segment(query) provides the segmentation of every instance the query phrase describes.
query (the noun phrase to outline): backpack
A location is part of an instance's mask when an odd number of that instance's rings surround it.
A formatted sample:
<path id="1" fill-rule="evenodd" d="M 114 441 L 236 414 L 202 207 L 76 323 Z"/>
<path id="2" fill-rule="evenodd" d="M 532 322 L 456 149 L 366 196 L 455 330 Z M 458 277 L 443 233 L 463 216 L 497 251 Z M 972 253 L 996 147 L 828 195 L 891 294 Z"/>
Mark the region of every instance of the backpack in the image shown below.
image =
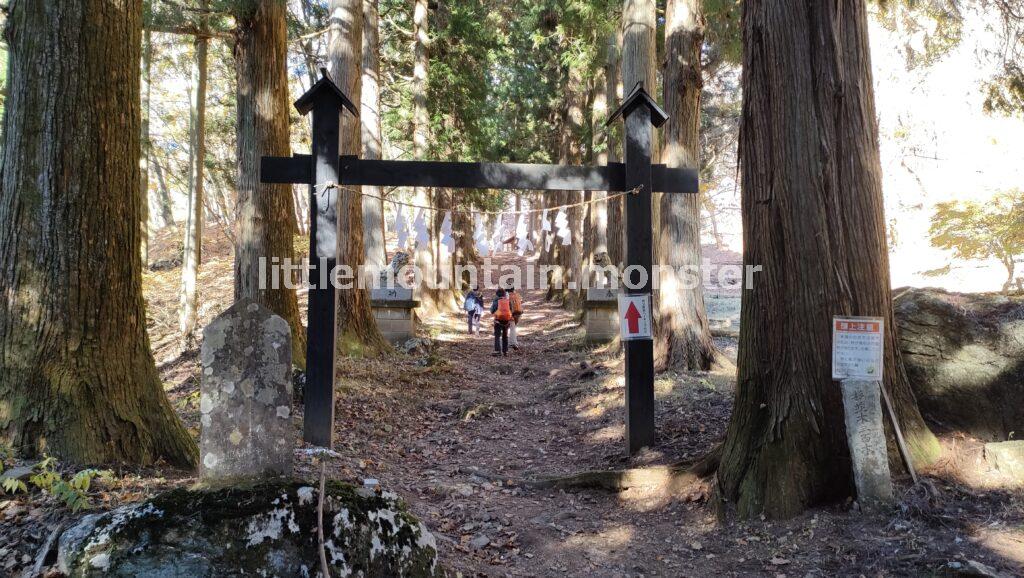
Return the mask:
<path id="1" fill-rule="evenodd" d="M 510 293 L 510 300 L 511 310 L 513 315 L 520 315 L 523 313 L 522 302 L 521 296 L 517 293 Z"/>
<path id="2" fill-rule="evenodd" d="M 509 299 L 505 297 L 499 299 L 496 312 L 495 313 L 495 319 L 499 321 L 510 321 L 512 318 L 512 313 Z"/>
<path id="3" fill-rule="evenodd" d="M 474 295 L 471 294 L 466 297 L 464 304 L 464 310 L 468 312 L 474 312 L 477 308 L 477 304 L 476 299 Z"/>

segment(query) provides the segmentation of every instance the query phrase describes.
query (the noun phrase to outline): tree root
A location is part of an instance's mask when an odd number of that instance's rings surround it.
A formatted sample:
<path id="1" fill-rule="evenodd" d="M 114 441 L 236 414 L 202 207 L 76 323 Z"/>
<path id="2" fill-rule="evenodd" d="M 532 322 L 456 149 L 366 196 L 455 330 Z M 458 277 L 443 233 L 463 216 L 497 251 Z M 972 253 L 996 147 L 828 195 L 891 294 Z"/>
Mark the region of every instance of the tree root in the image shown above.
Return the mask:
<path id="1" fill-rule="evenodd" d="M 595 470 L 562 477 L 551 477 L 522 481 L 523 486 L 538 489 L 597 489 L 617 492 L 635 488 L 643 488 L 658 489 L 672 493 L 682 492 L 693 484 L 712 475 L 717 470 L 721 457 L 722 447 L 720 444 L 695 463 L 683 463 L 666 466 L 658 466 L 635 468 L 624 470 Z"/>
<path id="2" fill-rule="evenodd" d="M 491 482 L 509 486 L 516 486 L 533 489 L 543 489 L 584 490 L 589 489 L 619 492 L 635 488 L 653 489 L 672 494 L 682 494 L 689 489 L 688 498 L 707 498 L 707 492 L 703 490 L 692 491 L 695 484 L 708 478 L 716 472 L 720 462 L 723 447 L 719 444 L 697 462 L 675 464 L 667 466 L 654 466 L 621 470 L 600 470 L 588 471 L 568 476 L 550 477 L 517 478 L 509 475 L 496 474 L 471 466 L 460 466 L 457 471 L 462 474 L 474 476 Z"/>

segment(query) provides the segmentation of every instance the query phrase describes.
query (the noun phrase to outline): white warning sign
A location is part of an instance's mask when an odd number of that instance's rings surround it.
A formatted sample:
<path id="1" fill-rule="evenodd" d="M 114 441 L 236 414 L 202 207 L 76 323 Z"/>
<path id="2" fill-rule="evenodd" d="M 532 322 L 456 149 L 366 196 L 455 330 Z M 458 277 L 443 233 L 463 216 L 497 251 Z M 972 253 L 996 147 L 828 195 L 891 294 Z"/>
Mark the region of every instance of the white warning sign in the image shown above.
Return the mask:
<path id="1" fill-rule="evenodd" d="M 832 377 L 837 380 L 847 379 L 882 380 L 884 353 L 884 319 L 876 317 L 838 317 L 833 318 Z"/>

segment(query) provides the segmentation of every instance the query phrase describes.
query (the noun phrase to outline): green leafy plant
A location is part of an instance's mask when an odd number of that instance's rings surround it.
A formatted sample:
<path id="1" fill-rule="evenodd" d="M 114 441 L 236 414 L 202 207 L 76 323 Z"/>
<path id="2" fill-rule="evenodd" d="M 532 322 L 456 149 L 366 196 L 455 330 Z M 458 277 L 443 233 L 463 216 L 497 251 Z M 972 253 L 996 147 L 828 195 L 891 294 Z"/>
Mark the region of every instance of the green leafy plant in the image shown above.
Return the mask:
<path id="1" fill-rule="evenodd" d="M 48 456 L 33 467 L 36 473 L 31 476 L 29 480 L 32 485 L 49 494 L 57 499 L 74 512 L 91 507 L 91 502 L 88 496 L 88 492 L 96 478 L 108 481 L 112 479 L 113 475 L 109 470 L 86 469 L 78 472 L 69 480 L 65 480 L 56 469 L 57 461 L 53 458 Z"/>
<path id="2" fill-rule="evenodd" d="M 19 492 L 23 493 L 27 492 L 27 487 L 25 483 L 17 478 L 4 478 L 0 486 L 5 494 L 14 494 Z"/>
<path id="3" fill-rule="evenodd" d="M 6 494 L 10 495 L 20 492 L 24 493 L 28 491 L 24 482 L 16 478 L 6 477 L 0 483 L 0 494 Z M 8 446 L 0 446 L 0 474 L 6 471 L 7 462 L 14 453 Z"/>
<path id="4" fill-rule="evenodd" d="M 987 202 L 970 201 L 941 203 L 936 206 L 936 213 L 932 216 L 929 234 L 932 247 L 953 250 L 955 258 L 971 260 L 993 258 L 999 259 L 1007 271 L 1008 276 L 1002 291 L 1007 294 L 1015 281 L 1015 259 L 1024 253 L 1024 193 L 1019 189 L 1012 189 L 999 193 Z"/>

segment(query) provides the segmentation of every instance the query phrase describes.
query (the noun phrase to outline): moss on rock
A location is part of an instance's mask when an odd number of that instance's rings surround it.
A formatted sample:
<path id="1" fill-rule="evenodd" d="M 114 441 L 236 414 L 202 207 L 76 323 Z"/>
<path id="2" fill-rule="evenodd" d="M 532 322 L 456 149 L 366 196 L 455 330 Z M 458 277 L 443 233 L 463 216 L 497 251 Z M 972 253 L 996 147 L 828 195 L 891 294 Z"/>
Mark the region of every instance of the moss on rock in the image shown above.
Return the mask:
<path id="1" fill-rule="evenodd" d="M 106 513 L 87 516 L 61 536 L 58 561 L 62 571 L 73 577 L 109 576 L 186 577 L 225 576 L 318 576 L 320 567 L 317 532 L 318 488 L 298 480 L 281 480 L 217 489 L 195 490 L 178 489 L 155 497 L 148 501 Z M 411 515 L 393 493 L 379 493 L 332 481 L 327 486 L 323 520 L 326 556 L 334 576 L 440 576 L 435 540 L 424 525 Z"/>

